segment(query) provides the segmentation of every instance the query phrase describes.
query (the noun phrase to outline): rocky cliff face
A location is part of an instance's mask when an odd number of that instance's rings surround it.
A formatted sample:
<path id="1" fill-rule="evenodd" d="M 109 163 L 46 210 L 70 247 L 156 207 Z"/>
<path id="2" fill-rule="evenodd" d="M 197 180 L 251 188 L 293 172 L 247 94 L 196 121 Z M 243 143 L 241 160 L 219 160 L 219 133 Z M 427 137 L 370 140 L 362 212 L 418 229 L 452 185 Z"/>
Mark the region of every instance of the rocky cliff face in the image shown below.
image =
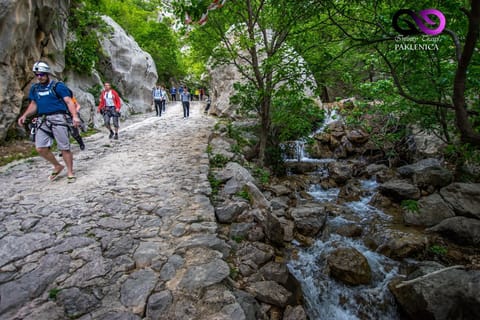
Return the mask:
<path id="1" fill-rule="evenodd" d="M 68 33 L 67 19 L 70 6 L 70 0 L 46 0 L 38 1 L 16 0 L 0 0 L 0 102 L 0 141 L 5 141 L 8 131 L 16 128 L 16 119 L 28 103 L 28 89 L 35 80 L 30 69 L 34 62 L 41 59 L 48 62 L 59 79 L 69 79 L 65 82 L 74 92 L 82 106 L 82 117 L 97 126 L 101 126 L 101 118 L 95 114 L 96 105 L 95 98 L 87 90 L 106 81 L 111 82 L 120 93 L 124 102 L 122 113 L 127 116 L 131 112 L 146 112 L 150 107 L 150 90 L 155 84 L 157 77 L 156 67 L 150 55 L 140 49 L 134 39 L 128 36 L 111 18 L 103 18 L 112 28 L 112 32 L 103 36 L 102 44 L 105 57 L 90 77 L 64 72 L 65 66 L 64 52 Z"/>
<path id="2" fill-rule="evenodd" d="M 145 112 L 150 108 L 151 102 L 151 91 L 155 84 L 158 77 L 156 67 L 150 54 L 143 51 L 132 37 L 127 35 L 123 29 L 113 20 L 109 17 L 104 16 L 103 19 L 112 29 L 111 33 L 105 35 L 101 42 L 102 49 L 107 56 L 99 67 L 106 80 L 111 82 L 123 95 L 136 112 Z"/>
<path id="3" fill-rule="evenodd" d="M 21 0 L 17 1 L 7 0 L 0 0 L 0 41 L 1 45 L 0 58 L 0 142 L 6 138 L 8 129 L 14 127 L 16 119 L 22 108 L 27 103 L 25 99 L 30 84 L 34 79 L 31 69 L 33 63 L 41 57 L 46 57 L 55 62 L 52 66 L 55 71 L 61 71 L 64 67 L 64 58 L 62 54 L 66 41 L 66 17 L 70 4 L 70 0 L 51 0 L 33 1 Z"/>

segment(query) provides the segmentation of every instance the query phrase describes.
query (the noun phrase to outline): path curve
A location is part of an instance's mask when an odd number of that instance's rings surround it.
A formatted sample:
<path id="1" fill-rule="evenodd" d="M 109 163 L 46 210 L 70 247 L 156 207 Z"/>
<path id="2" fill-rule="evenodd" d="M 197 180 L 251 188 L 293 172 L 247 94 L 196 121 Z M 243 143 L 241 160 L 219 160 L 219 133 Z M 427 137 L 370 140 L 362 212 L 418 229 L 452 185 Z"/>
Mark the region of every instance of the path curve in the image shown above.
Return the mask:
<path id="1" fill-rule="evenodd" d="M 51 168 L 44 160 L 37 157 L 0 169 L 0 319 L 130 319 L 204 319 L 207 315 L 213 319 L 230 319 L 240 308 L 224 283 L 230 269 L 224 260 L 230 248 L 217 237 L 214 209 L 209 200 L 211 190 L 208 180 L 208 156 L 206 152 L 209 134 L 216 120 L 203 114 L 203 103 L 192 102 L 190 119 L 183 119 L 181 103 L 174 102 L 167 105 L 166 113 L 160 118 L 152 114 L 136 116 L 121 125 L 118 141 L 109 140 L 105 130 L 85 139 L 87 148 L 83 152 L 74 144 L 74 164 L 77 182 L 68 184 L 65 171 L 57 181 L 49 182 L 47 178 Z"/>

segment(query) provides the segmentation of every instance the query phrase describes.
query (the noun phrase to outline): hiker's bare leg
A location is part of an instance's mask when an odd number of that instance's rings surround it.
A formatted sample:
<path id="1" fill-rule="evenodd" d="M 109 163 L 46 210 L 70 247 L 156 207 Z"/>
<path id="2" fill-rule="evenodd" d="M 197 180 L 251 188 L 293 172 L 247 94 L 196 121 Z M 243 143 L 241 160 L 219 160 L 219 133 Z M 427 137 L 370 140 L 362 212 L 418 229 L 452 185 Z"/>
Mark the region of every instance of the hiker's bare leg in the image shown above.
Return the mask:
<path id="1" fill-rule="evenodd" d="M 49 162 L 54 166 L 54 172 L 60 172 L 62 169 L 63 171 L 64 166 L 59 163 L 55 156 L 48 147 L 37 147 L 36 149 L 40 156 L 47 160 Z M 62 154 L 63 156 L 63 151 Z"/>
<path id="2" fill-rule="evenodd" d="M 73 167 L 73 155 L 71 151 L 69 150 L 62 150 L 62 156 L 64 160 L 67 167 L 67 176 L 69 177 L 74 176 Z"/>

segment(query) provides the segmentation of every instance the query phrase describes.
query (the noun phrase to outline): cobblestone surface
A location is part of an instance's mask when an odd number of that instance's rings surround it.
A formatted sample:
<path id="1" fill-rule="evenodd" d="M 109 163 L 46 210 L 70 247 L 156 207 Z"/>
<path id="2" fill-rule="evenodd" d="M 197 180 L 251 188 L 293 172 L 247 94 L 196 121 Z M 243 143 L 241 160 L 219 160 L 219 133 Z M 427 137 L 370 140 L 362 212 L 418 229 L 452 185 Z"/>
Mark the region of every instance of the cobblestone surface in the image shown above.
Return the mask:
<path id="1" fill-rule="evenodd" d="M 178 103 L 168 103 L 166 113 L 156 118 L 152 114 L 136 116 L 121 124 L 119 140 L 110 140 L 105 130 L 85 139 L 87 147 L 83 152 L 74 144 L 74 164 L 77 182 L 67 184 L 66 169 L 56 181 L 47 181 L 52 167 L 42 158 L 33 158 L 0 168 L 0 319 L 201 319 L 209 315 L 216 319 L 230 319 L 241 310 L 233 295 L 221 282 L 229 275 L 229 269 L 224 259 L 229 250 L 228 246 L 216 237 L 217 226 L 209 195 L 207 142 L 215 120 L 203 114 L 203 104 L 193 101 L 189 119 L 183 119 L 182 106 Z"/>

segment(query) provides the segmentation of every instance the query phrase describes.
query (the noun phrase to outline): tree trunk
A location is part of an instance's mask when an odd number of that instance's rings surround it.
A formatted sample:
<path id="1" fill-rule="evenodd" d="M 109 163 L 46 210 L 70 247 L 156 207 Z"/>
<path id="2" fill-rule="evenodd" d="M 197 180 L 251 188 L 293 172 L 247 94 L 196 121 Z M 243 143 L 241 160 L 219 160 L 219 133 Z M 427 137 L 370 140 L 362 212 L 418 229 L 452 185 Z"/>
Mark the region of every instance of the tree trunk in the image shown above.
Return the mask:
<path id="1" fill-rule="evenodd" d="M 453 95 L 453 102 L 455 110 L 456 120 L 456 125 L 460 132 L 462 142 L 469 143 L 476 146 L 480 146 L 480 134 L 475 131 L 469 119 L 465 98 L 465 93 L 468 67 L 471 61 L 479 35 L 480 21 L 480 2 L 476 0 L 471 0 L 471 10 L 468 14 L 468 18 L 469 22 L 468 27 L 468 31 L 466 36 L 465 43 L 458 65 L 454 80 Z"/>

